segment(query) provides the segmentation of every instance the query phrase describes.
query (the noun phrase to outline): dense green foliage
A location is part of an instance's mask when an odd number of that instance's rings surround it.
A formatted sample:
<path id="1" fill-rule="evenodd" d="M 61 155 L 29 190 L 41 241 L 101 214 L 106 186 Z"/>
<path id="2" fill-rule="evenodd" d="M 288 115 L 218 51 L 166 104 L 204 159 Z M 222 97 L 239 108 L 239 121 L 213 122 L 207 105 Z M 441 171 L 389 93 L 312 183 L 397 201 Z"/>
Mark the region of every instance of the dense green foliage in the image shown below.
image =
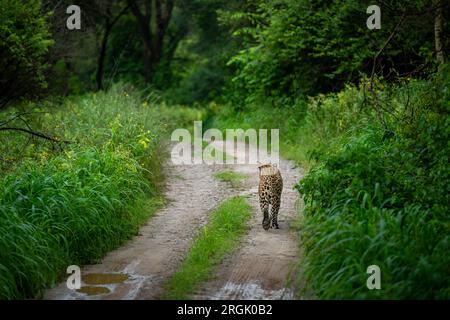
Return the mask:
<path id="1" fill-rule="evenodd" d="M 0 268 L 1 272 L 0 299 L 32 297 L 56 282 L 70 263 L 79 265 L 95 261 L 136 233 L 138 228 L 162 202 L 159 188 L 162 182 L 161 165 L 162 157 L 161 136 L 176 123 L 167 124 L 167 120 L 179 114 L 179 118 L 189 122 L 197 119 L 199 112 L 181 108 L 172 114 L 163 104 L 159 106 L 140 98 L 139 94 L 130 88 L 116 86 L 111 90 L 105 93 L 87 95 L 68 100 L 63 107 L 54 106 L 53 114 L 46 113 L 33 121 L 40 122 L 44 127 L 55 123 L 60 136 L 72 142 L 64 147 L 63 152 L 52 150 L 51 146 L 41 142 L 37 145 L 28 145 L 25 156 L 20 154 L 20 147 L 15 156 L 22 159 L 21 164 L 11 170 L 0 182 Z M 12 133 L 8 136 L 2 136 L 2 154 L 12 154 L 8 147 L 23 145 L 22 137 Z"/>
<path id="2" fill-rule="evenodd" d="M 193 243 L 179 271 L 174 274 L 167 283 L 164 298 L 169 299 L 186 299 L 189 293 L 192 293 L 197 286 L 211 276 L 212 268 L 222 260 L 226 253 L 230 252 L 236 245 L 239 238 L 246 229 L 246 222 L 251 216 L 251 208 L 247 201 L 244 197 L 235 197 L 222 202 L 211 215 L 210 222 L 201 231 Z"/>
<path id="3" fill-rule="evenodd" d="M 47 66 L 45 56 L 53 42 L 50 36 L 47 25 L 46 16 L 41 13 L 41 1 L 24 1 L 2 0 L 0 14 L 0 68 L 1 72 L 0 79 L 0 109 L 4 107 L 10 102 L 24 96 L 32 97 L 37 94 L 46 86 L 46 82 L 44 78 L 44 72 Z"/>
<path id="4" fill-rule="evenodd" d="M 365 10 L 372 2 L 363 0 L 314 1 L 306 0 L 296 1 L 286 0 L 274 1 L 247 1 L 250 5 L 238 14 L 232 12 L 224 16 L 225 21 L 236 28 L 235 35 L 246 44 L 246 48 L 233 57 L 229 62 L 237 69 L 233 79 L 234 96 L 237 96 L 236 102 L 242 101 L 241 94 L 245 94 L 247 103 L 259 98 L 292 98 L 302 94 L 310 94 L 341 89 L 347 81 L 357 82 L 363 74 L 371 74 L 374 57 L 395 30 L 393 40 L 389 42 L 376 62 L 378 74 L 390 78 L 399 74 L 406 74 L 418 76 L 422 74 L 417 66 L 431 63 L 430 49 L 433 45 L 433 13 L 429 8 L 429 3 L 425 1 L 412 1 L 408 2 L 386 1 L 382 10 L 382 26 L 380 30 L 369 30 L 366 26 L 367 15 Z"/>

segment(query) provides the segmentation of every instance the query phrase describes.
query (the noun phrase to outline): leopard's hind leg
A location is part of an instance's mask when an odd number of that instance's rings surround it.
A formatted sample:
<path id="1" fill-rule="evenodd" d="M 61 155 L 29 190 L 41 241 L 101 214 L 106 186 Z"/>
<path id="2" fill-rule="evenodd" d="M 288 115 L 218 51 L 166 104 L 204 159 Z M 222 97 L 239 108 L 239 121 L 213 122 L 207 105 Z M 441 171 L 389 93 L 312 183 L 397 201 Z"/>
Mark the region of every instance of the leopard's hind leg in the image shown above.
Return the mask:
<path id="1" fill-rule="evenodd" d="M 280 207 L 280 203 L 279 201 L 276 203 L 272 204 L 271 209 L 271 213 L 270 217 L 271 227 L 277 229 L 279 229 L 277 218 L 278 218 L 278 212 Z"/>
<path id="2" fill-rule="evenodd" d="M 263 214 L 263 218 L 262 225 L 264 229 L 264 230 L 268 230 L 270 227 L 270 222 L 271 222 L 269 218 L 269 202 L 266 200 L 260 200 L 260 204 L 261 210 Z"/>

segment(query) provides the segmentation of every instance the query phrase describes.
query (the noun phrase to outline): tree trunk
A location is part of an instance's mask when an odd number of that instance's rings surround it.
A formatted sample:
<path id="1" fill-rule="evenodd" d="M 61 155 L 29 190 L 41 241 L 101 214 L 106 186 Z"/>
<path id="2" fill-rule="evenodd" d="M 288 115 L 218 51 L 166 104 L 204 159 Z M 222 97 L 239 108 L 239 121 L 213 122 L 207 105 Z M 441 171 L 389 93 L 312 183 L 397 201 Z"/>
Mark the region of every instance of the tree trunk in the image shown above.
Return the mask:
<path id="1" fill-rule="evenodd" d="M 154 46 L 151 31 L 150 32 L 151 24 L 151 18 L 145 16 L 141 21 L 140 26 L 141 30 L 141 34 L 143 42 L 143 49 L 144 69 L 145 67 L 144 74 L 145 80 L 147 83 L 151 82 L 153 71 L 155 58 L 154 51 Z"/>
<path id="2" fill-rule="evenodd" d="M 443 28 L 444 20 L 443 13 L 444 1 L 442 0 L 435 0 L 435 4 L 436 8 L 435 13 L 435 22 L 434 27 L 435 39 L 435 43 L 436 59 L 439 64 L 443 64 L 445 61 L 444 51 L 443 44 Z"/>
<path id="3" fill-rule="evenodd" d="M 160 61 L 162 57 L 163 45 L 164 38 L 170 21 L 173 8 L 173 0 L 166 0 L 165 5 L 165 11 L 162 10 L 162 5 L 161 0 L 155 0 L 156 20 L 156 25 L 155 46 L 154 54 L 156 59 L 154 60 Z"/>
<path id="4" fill-rule="evenodd" d="M 129 4 L 121 10 L 113 20 L 111 20 L 111 7 L 108 7 L 105 19 L 104 31 L 99 55 L 98 60 L 96 76 L 97 88 L 99 90 L 104 90 L 103 81 L 104 67 L 106 56 L 107 45 L 110 34 L 114 26 L 120 18 L 121 16 L 125 14 L 129 7 Z"/>
<path id="5" fill-rule="evenodd" d="M 173 8 L 173 0 L 166 0 L 164 3 L 164 11 L 163 8 L 163 2 L 160 0 L 146 0 L 144 3 L 144 14 L 134 0 L 128 0 L 128 3 L 131 8 L 133 14 L 136 18 L 141 32 L 140 32 L 143 42 L 144 77 L 146 82 L 151 82 L 155 67 L 161 60 L 163 53 L 163 41 L 170 21 Z M 155 9 L 155 13 L 153 16 L 152 12 L 153 6 Z M 152 30 L 156 30 L 153 33 Z"/>
<path id="6" fill-rule="evenodd" d="M 100 52 L 98 60 L 98 64 L 96 76 L 97 85 L 97 89 L 99 90 L 103 90 L 103 81 L 104 65 L 105 61 L 107 44 L 110 32 L 111 32 L 111 27 L 109 18 L 107 18 L 105 22 L 105 28 L 101 44 Z"/>

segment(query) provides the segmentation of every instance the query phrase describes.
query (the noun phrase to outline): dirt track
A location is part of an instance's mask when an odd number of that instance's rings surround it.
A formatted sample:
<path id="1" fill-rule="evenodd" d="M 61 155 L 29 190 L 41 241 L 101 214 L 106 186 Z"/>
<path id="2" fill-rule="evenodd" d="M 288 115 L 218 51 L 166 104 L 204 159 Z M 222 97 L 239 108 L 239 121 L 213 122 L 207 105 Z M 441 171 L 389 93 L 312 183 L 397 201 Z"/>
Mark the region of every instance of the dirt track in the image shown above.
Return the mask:
<path id="1" fill-rule="evenodd" d="M 168 177 L 165 195 L 169 203 L 155 215 L 140 231 L 139 235 L 120 248 L 109 253 L 99 264 L 82 267 L 83 293 L 67 289 L 65 282 L 45 293 L 45 299 L 159 299 L 164 282 L 176 271 L 189 247 L 190 242 L 199 228 L 207 223 L 209 213 L 224 199 L 237 194 L 246 195 L 254 209 L 253 216 L 249 224 L 249 230 L 238 249 L 217 267 L 212 280 L 204 284 L 191 298 L 196 299 L 292 299 L 293 295 L 291 278 L 297 259 L 298 242 L 294 231 L 290 227 L 295 219 L 297 194 L 292 188 L 300 177 L 300 172 L 291 161 L 281 160 L 280 167 L 284 181 L 284 185 L 279 216 L 280 229 L 264 231 L 261 225 L 262 216 L 259 209 L 257 189 L 258 183 L 258 172 L 257 165 L 209 165 L 172 166 L 169 162 L 166 167 Z M 214 173 L 226 168 L 249 175 L 241 188 L 233 189 L 225 183 L 217 181 L 214 177 Z M 249 147 L 248 152 L 256 152 L 255 148 Z M 237 154 L 240 158 L 246 154 Z"/>
<path id="2" fill-rule="evenodd" d="M 245 182 L 240 194 L 247 195 L 250 203 L 254 209 L 249 225 L 250 230 L 244 238 L 240 247 L 235 253 L 226 258 L 224 262 L 217 270 L 214 278 L 203 286 L 193 297 L 197 299 L 294 299 L 293 280 L 298 251 L 298 243 L 295 232 L 291 227 L 295 220 L 297 214 L 296 205 L 299 194 L 292 188 L 300 179 L 300 172 L 292 162 L 281 159 L 279 166 L 284 180 L 284 186 L 279 214 L 279 221 L 280 229 L 270 229 L 266 231 L 261 227 L 262 215 L 259 208 L 258 189 L 258 172 L 257 165 L 234 165 L 230 167 L 237 172 L 247 174 L 249 178 Z M 249 147 L 248 152 L 256 152 L 255 148 Z M 238 154 L 238 157 L 245 157 L 245 154 Z"/>

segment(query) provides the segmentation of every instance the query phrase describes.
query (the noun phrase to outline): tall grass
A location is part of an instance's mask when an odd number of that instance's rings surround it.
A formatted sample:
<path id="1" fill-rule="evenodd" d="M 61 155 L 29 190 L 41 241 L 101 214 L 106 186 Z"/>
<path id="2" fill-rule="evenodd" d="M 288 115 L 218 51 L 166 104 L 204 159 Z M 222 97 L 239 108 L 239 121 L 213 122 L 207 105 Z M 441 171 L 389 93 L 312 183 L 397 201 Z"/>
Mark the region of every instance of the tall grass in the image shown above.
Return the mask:
<path id="1" fill-rule="evenodd" d="M 305 210 L 300 233 L 305 255 L 304 276 L 309 280 L 310 286 L 319 298 L 398 299 L 448 299 L 450 295 L 450 258 L 447 254 L 450 250 L 450 228 L 449 203 L 450 170 L 448 166 L 450 133 L 448 119 L 448 86 L 450 78 L 448 73 L 426 81 L 415 81 L 402 85 L 385 87 L 378 92 L 378 107 L 384 110 L 381 114 L 385 121 L 379 121 L 380 113 L 358 115 L 362 119 L 354 124 L 349 123 L 343 134 L 334 138 L 327 148 L 323 147 L 316 152 L 316 164 L 297 187 L 305 199 Z M 369 290 L 365 283 L 369 276 L 366 271 L 369 265 L 378 265 L 381 270 L 381 290 Z M 340 94 L 357 106 L 364 106 L 345 91 Z M 376 110 L 375 101 L 369 101 L 369 106 Z M 344 118 L 341 114 L 337 114 L 337 120 Z M 321 122 L 326 126 L 331 127 L 327 122 Z"/>
<path id="2" fill-rule="evenodd" d="M 35 112 L 29 122 L 34 128 L 72 142 L 61 149 L 39 140 L 28 142 L 23 136 L 12 133 L 3 137 L 2 155 L 14 160 L 13 166 L 2 169 L 4 175 L 0 181 L 0 299 L 17 299 L 41 296 L 44 289 L 56 283 L 65 272 L 66 267 L 72 264 L 92 263 L 136 233 L 138 228 L 163 202 L 160 191 L 163 178 L 161 167 L 164 156 L 163 142 L 168 130 L 183 122 L 197 120 L 200 115 L 197 111 L 181 108 L 175 112 L 165 105 L 153 105 L 142 99 L 138 93 L 124 86 L 115 86 L 108 92 L 70 98 L 60 104 L 46 102 L 44 106 L 28 105 L 28 110 Z M 11 110 L 1 116 L 7 118 L 17 110 Z M 21 144 L 25 151 L 21 153 L 16 146 Z M 20 125 L 19 121 L 11 125 Z"/>
<path id="3" fill-rule="evenodd" d="M 382 136 L 375 137 L 368 134 L 353 139 L 332 154 L 324 156 L 323 163 L 311 170 L 298 186 L 301 193 L 305 196 L 306 210 L 300 233 L 306 256 L 303 270 L 317 296 L 324 298 L 352 298 L 365 299 L 370 298 L 393 299 L 448 299 L 450 292 L 450 276 L 448 268 L 450 261 L 446 252 L 450 250 L 447 185 L 449 180 L 448 174 L 435 176 L 436 170 L 442 172 L 443 164 L 436 164 L 429 167 L 417 161 L 417 154 L 410 152 L 404 142 L 382 141 Z M 366 270 L 369 265 L 379 265 L 382 274 L 381 290 L 368 290 L 366 283 L 368 276 Z"/>
<path id="4" fill-rule="evenodd" d="M 8 281 L 2 283 L 1 298 L 17 298 L 30 297 L 46 286 L 53 284 L 62 270 L 69 265 L 93 262 L 134 234 L 142 220 L 151 214 L 152 210 L 145 209 L 137 203 L 152 191 L 143 177 L 143 173 L 137 170 L 138 165 L 129 152 L 109 151 L 92 148 L 77 152 L 73 152 L 69 159 L 63 156 L 51 158 L 44 166 L 36 166 L 33 162 L 28 162 L 18 169 L 16 174 L 9 175 L 1 182 L 0 229 L 0 258 L 3 276 L 7 277 Z M 158 198 L 152 198 L 153 202 L 162 200 Z"/>

